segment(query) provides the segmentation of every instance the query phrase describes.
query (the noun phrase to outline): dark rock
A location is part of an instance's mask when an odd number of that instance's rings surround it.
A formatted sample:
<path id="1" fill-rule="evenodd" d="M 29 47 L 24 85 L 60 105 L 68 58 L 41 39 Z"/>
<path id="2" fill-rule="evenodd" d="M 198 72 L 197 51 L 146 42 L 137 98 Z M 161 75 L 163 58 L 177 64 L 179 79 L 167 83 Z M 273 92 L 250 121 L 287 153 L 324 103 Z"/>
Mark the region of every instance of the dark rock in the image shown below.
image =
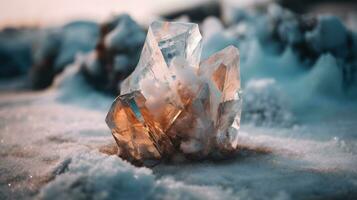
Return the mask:
<path id="1" fill-rule="evenodd" d="M 92 22 L 78 21 L 66 25 L 60 28 L 47 30 L 43 30 L 42 36 L 34 47 L 33 52 L 34 62 L 30 72 L 30 81 L 33 89 L 42 89 L 48 87 L 52 82 L 56 74 L 61 73 L 66 66 L 74 61 L 76 55 L 81 52 L 84 53 L 88 52 L 94 48 L 98 37 L 98 26 Z"/>
<path id="2" fill-rule="evenodd" d="M 32 62 L 31 49 L 37 30 L 33 29 L 6 29 L 0 32 L 0 78 L 8 78 L 16 76 L 25 74 L 31 66 Z"/>
<path id="3" fill-rule="evenodd" d="M 96 46 L 95 50 L 88 54 L 82 65 L 82 71 L 89 83 L 97 89 L 103 91 L 115 94 L 119 93 L 119 83 L 123 80 L 133 71 L 138 61 L 145 38 L 145 34 L 138 24 L 127 15 L 121 15 L 101 25 L 100 32 L 100 37 Z"/>
<path id="4" fill-rule="evenodd" d="M 319 54 L 326 53 L 331 53 L 335 56 L 340 57 L 346 57 L 348 53 L 347 44 L 347 37 L 348 35 L 347 30 L 339 18 L 332 16 L 320 16 L 318 19 L 318 23 L 313 30 L 305 32 L 305 37 L 306 43 L 311 50 Z"/>
<path id="5" fill-rule="evenodd" d="M 61 36 L 60 32 L 56 31 L 49 31 L 45 33 L 45 35 L 37 45 L 34 50 L 34 63 L 30 71 L 29 78 L 30 76 L 31 87 L 34 89 L 41 89 L 45 88 L 51 84 L 55 74 L 54 65 L 56 59 L 60 48 L 61 42 Z"/>
<path id="6" fill-rule="evenodd" d="M 170 13 L 166 14 L 163 14 L 163 17 L 167 19 L 172 20 L 177 18 L 181 16 L 188 16 L 191 22 L 193 22 L 198 23 L 203 21 L 206 17 L 211 16 L 220 17 L 221 15 L 221 10 L 220 5 L 218 1 L 211 1 L 211 2 L 196 6 Z"/>

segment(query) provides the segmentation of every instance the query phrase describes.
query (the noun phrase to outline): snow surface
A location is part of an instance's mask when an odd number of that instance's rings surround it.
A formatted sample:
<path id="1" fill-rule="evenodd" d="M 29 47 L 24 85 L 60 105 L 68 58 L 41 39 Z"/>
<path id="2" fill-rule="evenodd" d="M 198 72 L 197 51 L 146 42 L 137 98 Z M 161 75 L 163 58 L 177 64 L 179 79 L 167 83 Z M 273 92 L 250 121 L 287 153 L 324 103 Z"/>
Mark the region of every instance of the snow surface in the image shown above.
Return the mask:
<path id="1" fill-rule="evenodd" d="M 0 98 L 1 133 L 0 154 L 1 158 L 0 173 L 0 198 L 77 199 L 227 199 L 297 199 L 335 197 L 352 197 L 357 195 L 357 163 L 356 112 L 352 110 L 342 111 L 336 115 L 317 120 L 285 127 L 261 127 L 250 124 L 243 124 L 239 138 L 242 152 L 234 158 L 223 161 L 208 161 L 197 163 L 169 164 L 160 164 L 152 169 L 135 167 L 114 155 L 108 155 L 104 149 L 114 143 L 109 130 L 105 125 L 104 117 L 113 99 L 92 90 L 84 81 L 83 77 L 78 72 L 79 63 L 68 66 L 63 74 L 58 77 L 51 88 L 43 92 L 2 92 Z M 247 86 L 252 91 L 265 89 L 276 90 L 273 79 L 250 80 Z M 266 92 L 275 95 L 279 98 L 279 92 Z M 249 102 L 258 107 L 260 103 Z"/>
<path id="2" fill-rule="evenodd" d="M 80 62 L 89 62 L 96 68 L 95 55 L 77 56 L 76 62 L 66 67 L 63 73 L 56 77 L 54 84 L 45 91 L 38 92 L 18 90 L 23 80 L 8 81 L 0 80 L 0 199 L 215 199 L 357 199 L 357 84 L 345 88 L 342 67 L 344 49 L 333 53 L 326 50 L 337 49 L 344 45 L 343 41 L 335 40 L 329 44 L 330 35 L 321 36 L 326 29 L 336 29 L 341 38 L 346 34 L 344 27 L 333 17 L 319 17 L 322 23 L 313 30 L 303 35 L 296 31 L 294 20 L 280 26 L 281 33 L 292 33 L 281 37 L 288 45 L 282 48 L 268 40 L 271 35 L 270 20 L 284 16 L 290 18 L 290 13 L 273 6 L 271 10 L 276 9 L 271 16 L 251 19 L 248 15 L 233 17 L 247 19 L 226 28 L 217 18 L 209 17 L 203 22 L 201 29 L 204 37 L 203 54 L 204 58 L 228 45 L 232 44 L 241 48 L 241 74 L 243 89 L 243 103 L 242 124 L 239 134 L 239 145 L 241 149 L 238 155 L 228 160 L 185 163 L 163 163 L 151 168 L 137 168 L 113 154 L 114 141 L 104 119 L 114 98 L 93 90 L 86 82 L 80 71 Z M 302 60 L 291 45 L 302 38 L 310 39 L 315 51 L 321 51 L 315 61 Z M 117 34 L 108 37 L 106 42 L 114 44 L 125 37 Z M 117 57 L 115 63 L 127 62 L 124 57 Z M 119 27 L 114 32 L 120 31 L 124 27 Z"/>

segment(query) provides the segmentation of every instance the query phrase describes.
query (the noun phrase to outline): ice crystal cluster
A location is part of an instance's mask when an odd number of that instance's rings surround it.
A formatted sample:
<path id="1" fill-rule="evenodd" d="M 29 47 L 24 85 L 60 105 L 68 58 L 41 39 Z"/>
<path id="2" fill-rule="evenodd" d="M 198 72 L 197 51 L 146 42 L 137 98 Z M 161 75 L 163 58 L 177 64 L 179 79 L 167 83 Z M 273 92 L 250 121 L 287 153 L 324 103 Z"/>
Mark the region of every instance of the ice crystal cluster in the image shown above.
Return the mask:
<path id="1" fill-rule="evenodd" d="M 239 55 L 238 48 L 230 46 L 214 54 L 207 59 L 200 62 L 200 57 L 202 49 L 202 39 L 197 23 L 162 22 L 156 21 L 150 25 L 138 65 L 134 71 L 121 85 L 121 94 L 116 98 L 107 115 L 106 120 L 119 148 L 119 156 L 135 164 L 141 165 L 161 160 L 169 160 L 177 156 L 192 159 L 200 159 L 210 157 L 220 157 L 230 155 L 237 150 L 237 136 L 240 125 L 241 100 L 240 91 Z"/>

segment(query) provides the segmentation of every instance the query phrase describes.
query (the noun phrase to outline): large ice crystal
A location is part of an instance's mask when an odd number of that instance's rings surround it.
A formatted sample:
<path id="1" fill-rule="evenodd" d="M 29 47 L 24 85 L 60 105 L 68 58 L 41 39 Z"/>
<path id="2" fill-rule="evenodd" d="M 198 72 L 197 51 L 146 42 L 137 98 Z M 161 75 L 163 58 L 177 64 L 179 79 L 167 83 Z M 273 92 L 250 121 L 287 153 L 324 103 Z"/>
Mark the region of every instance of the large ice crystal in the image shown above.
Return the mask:
<path id="1" fill-rule="evenodd" d="M 237 150 L 237 136 L 240 124 L 241 101 L 240 90 L 239 55 L 238 48 L 230 46 L 216 53 L 200 63 L 200 56 L 202 48 L 202 38 L 197 24 L 173 22 L 155 22 L 151 23 L 138 65 L 132 74 L 121 85 L 121 95 L 116 98 L 106 118 L 107 123 L 119 147 L 119 156 L 139 165 L 164 159 L 170 159 L 178 155 L 183 155 L 187 158 L 196 159 L 229 155 Z"/>

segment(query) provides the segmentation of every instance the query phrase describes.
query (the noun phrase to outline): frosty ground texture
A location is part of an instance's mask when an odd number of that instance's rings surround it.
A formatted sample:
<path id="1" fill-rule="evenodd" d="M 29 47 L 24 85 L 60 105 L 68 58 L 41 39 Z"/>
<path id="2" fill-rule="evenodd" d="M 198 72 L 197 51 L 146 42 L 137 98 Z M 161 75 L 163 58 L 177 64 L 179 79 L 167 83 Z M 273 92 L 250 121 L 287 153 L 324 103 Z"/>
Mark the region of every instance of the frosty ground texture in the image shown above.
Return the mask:
<path id="1" fill-rule="evenodd" d="M 0 110 L 0 199 L 130 199 L 332 199 L 357 199 L 357 145 L 356 64 L 356 34 L 345 27 L 341 21 L 332 16 L 318 17 L 315 26 L 302 26 L 307 29 L 295 29 L 300 22 L 294 22 L 297 18 L 275 5 L 268 9 L 277 11 L 262 14 L 246 13 L 233 19 L 228 28 L 224 28 L 219 19 L 209 18 L 202 23 L 204 58 L 230 44 L 239 46 L 241 54 L 241 74 L 244 99 L 242 115 L 243 120 L 239 136 L 240 154 L 229 160 L 194 163 L 172 164 L 161 164 L 151 169 L 135 167 L 112 154 L 112 137 L 104 122 L 104 118 L 113 98 L 93 90 L 81 73 L 82 56 L 73 64 L 67 66 L 62 74 L 56 77 L 54 84 L 45 91 L 37 92 L 15 90 L 22 79 L 15 81 L 1 81 Z M 330 44 L 329 34 L 322 36 L 321 33 L 330 30 L 342 37 Z M 285 31 L 275 32 L 286 28 L 299 31 Z M 306 47 L 310 53 L 304 54 Z M 274 39 L 278 32 L 279 40 Z"/>
<path id="2" fill-rule="evenodd" d="M 238 157 L 223 161 L 165 165 L 159 165 L 152 169 L 135 167 L 117 157 L 110 154 L 106 147 L 112 143 L 113 139 L 103 119 L 112 99 L 101 95 L 89 88 L 82 77 L 78 74 L 78 67 L 73 66 L 68 68 L 52 88 L 44 92 L 8 93 L 1 93 L 1 170 L 1 198 L 8 198 L 73 199 L 124 199 L 128 198 L 143 199 L 163 199 L 167 198 L 180 199 L 219 199 L 223 197 L 227 199 L 259 199 L 263 198 L 294 199 L 337 197 L 355 197 L 357 174 L 356 168 L 357 158 L 357 146 L 355 134 L 356 125 L 354 121 L 356 114 L 351 110 L 341 111 L 345 115 L 337 120 L 333 117 L 324 119 L 324 126 L 317 120 L 287 128 L 259 127 L 243 123 L 239 139 L 242 150 Z M 82 92 L 77 92 L 79 87 Z"/>

